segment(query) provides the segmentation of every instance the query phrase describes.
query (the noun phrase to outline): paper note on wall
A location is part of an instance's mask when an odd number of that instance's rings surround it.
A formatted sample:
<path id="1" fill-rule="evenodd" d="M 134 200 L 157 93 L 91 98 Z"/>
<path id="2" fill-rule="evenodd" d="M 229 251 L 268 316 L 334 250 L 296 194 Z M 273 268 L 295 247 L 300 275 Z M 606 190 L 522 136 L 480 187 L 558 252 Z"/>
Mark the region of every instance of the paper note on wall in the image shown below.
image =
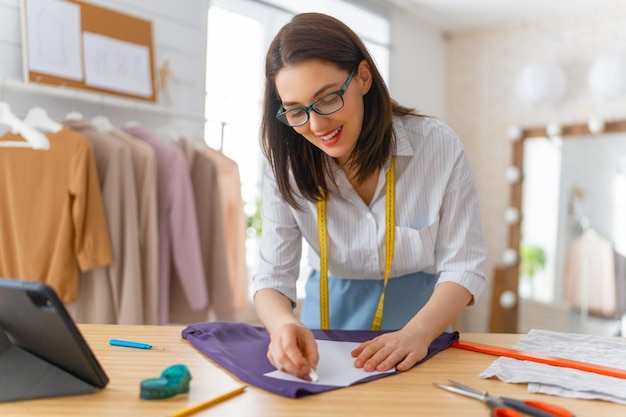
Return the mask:
<path id="1" fill-rule="evenodd" d="M 146 46 L 124 41 L 95 33 L 85 32 L 83 36 L 85 75 L 85 81 L 86 85 L 145 97 L 149 97 L 152 93 L 152 82 L 149 50 Z"/>

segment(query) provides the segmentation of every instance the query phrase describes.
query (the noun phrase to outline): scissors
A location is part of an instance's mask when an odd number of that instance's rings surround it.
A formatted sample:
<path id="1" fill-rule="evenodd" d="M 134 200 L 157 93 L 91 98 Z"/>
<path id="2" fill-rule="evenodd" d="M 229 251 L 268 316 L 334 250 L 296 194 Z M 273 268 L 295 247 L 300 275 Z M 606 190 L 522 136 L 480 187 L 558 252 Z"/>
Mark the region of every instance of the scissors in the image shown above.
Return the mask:
<path id="1" fill-rule="evenodd" d="M 480 400 L 487 404 L 491 410 L 490 417 L 521 417 L 525 414 L 535 417 L 575 417 L 573 413 L 566 409 L 552 404 L 536 401 L 525 401 L 502 397 L 492 396 L 485 391 L 479 391 L 458 382 L 450 380 L 451 385 L 447 385 L 435 383 L 434 385 L 445 390 L 472 398 Z"/>

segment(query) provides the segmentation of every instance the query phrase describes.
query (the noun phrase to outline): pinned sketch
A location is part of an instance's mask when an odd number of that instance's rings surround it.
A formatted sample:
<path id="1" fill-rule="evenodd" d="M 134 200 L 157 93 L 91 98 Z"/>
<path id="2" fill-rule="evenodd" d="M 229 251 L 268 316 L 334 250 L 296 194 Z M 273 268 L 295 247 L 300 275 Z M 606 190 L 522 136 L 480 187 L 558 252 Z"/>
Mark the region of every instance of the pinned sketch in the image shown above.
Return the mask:
<path id="1" fill-rule="evenodd" d="M 83 39 L 85 74 L 85 85 L 145 97 L 151 97 L 153 93 L 152 86 L 152 79 L 149 47 L 90 32 L 83 32 Z"/>
<path id="2" fill-rule="evenodd" d="M 375 371 L 371 372 L 367 372 L 361 368 L 354 368 L 354 358 L 350 355 L 352 350 L 360 345 L 360 343 L 322 340 L 316 340 L 320 359 L 316 371 L 320 379 L 316 382 L 309 382 L 312 384 L 346 387 L 371 376 L 379 374 L 395 372 L 395 368 L 384 372 Z M 284 380 L 295 381 L 302 383 L 303 380 L 284 372 L 276 370 L 263 375 L 270 377 Z"/>
<path id="3" fill-rule="evenodd" d="M 27 0 L 26 5 L 27 10 L 26 19 L 28 42 L 28 70 L 74 80 L 82 80 L 83 76 L 82 70 L 80 45 L 81 27 L 80 6 L 65 1 L 55 0 Z"/>

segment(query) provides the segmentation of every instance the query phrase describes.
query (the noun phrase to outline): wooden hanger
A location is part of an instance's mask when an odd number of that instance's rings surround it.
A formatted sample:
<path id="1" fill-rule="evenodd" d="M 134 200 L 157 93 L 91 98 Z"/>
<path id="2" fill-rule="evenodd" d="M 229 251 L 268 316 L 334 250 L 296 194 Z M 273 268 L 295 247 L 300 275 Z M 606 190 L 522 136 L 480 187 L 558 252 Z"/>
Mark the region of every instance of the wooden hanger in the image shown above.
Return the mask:
<path id="1" fill-rule="evenodd" d="M 27 124 L 12 113 L 11 109 L 8 103 L 0 100 L 0 123 L 9 126 L 13 132 L 18 134 L 23 137 L 26 141 L 0 141 L 0 146 L 7 147 L 27 147 L 35 149 L 47 150 L 51 147 L 48 140 L 45 135 Z"/>

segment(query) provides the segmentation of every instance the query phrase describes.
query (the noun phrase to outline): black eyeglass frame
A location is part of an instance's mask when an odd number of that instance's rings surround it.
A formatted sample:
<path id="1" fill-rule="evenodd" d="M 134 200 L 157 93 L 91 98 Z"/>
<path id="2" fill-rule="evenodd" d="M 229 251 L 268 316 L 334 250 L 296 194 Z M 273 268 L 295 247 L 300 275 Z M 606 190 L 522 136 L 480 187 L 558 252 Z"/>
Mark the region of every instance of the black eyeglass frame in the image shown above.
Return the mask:
<path id="1" fill-rule="evenodd" d="M 306 124 L 310 119 L 310 111 L 313 111 L 318 114 L 323 115 L 330 115 L 342 109 L 345 105 L 343 97 L 356 71 L 356 69 L 352 71 L 347 79 L 340 89 L 332 92 L 330 92 L 312 102 L 309 106 L 293 108 L 294 109 L 285 110 L 282 103 L 276 114 L 276 118 L 281 122 L 291 127 L 297 127 Z M 338 95 L 341 100 L 341 106 L 334 110 L 329 112 L 323 112 L 316 108 L 315 105 L 322 100 L 332 95 Z M 287 114 L 295 111 L 304 111 L 306 114 L 306 119 L 301 123 L 293 125 L 288 123 Z"/>

